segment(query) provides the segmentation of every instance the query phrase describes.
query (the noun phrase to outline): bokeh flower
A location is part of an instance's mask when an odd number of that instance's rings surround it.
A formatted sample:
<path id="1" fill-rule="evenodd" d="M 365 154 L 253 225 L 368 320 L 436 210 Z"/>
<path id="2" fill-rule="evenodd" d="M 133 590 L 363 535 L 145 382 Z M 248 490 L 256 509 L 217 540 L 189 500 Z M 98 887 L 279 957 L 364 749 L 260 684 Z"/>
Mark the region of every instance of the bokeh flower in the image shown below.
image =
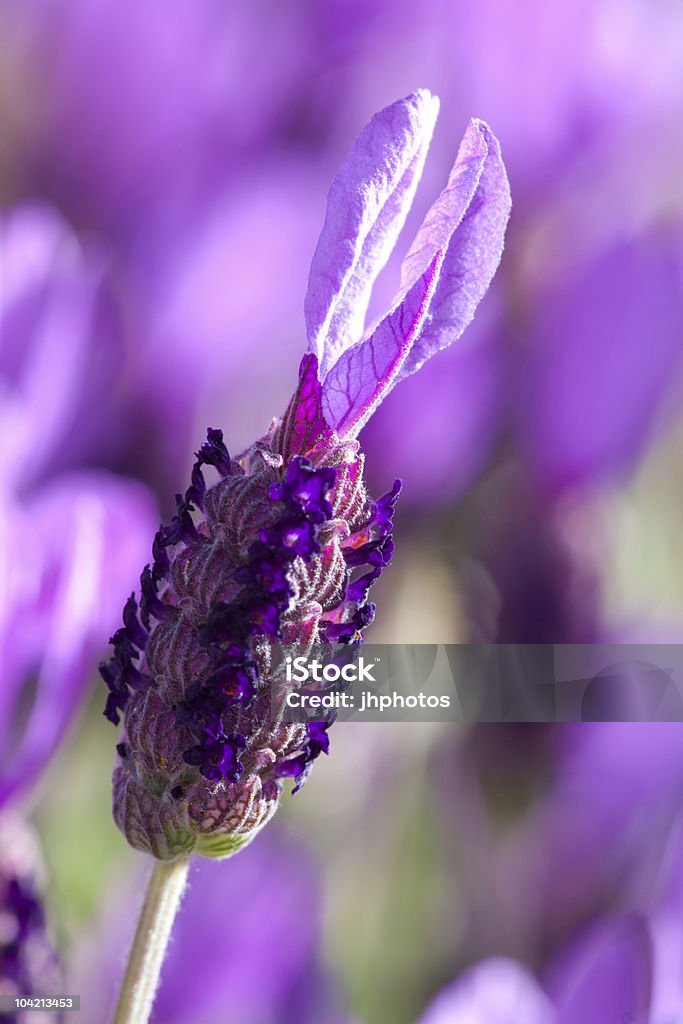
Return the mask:
<path id="1" fill-rule="evenodd" d="M 664 856 L 647 873 L 647 882 L 622 911 L 598 917 L 575 933 L 540 973 L 540 980 L 519 961 L 495 957 L 471 967 L 438 995 L 418 1024 L 506 1024 L 516 1019 L 535 1024 L 601 1024 L 609 1020 L 654 1024 L 677 1020 L 683 1009 L 680 956 L 683 945 L 683 927 L 681 923 L 681 831 L 679 817 L 670 829 Z"/>
<path id="2" fill-rule="evenodd" d="M 47 990 L 59 972 L 45 931 L 40 856 L 18 806 L 37 786 L 81 709 L 105 632 L 111 629 L 154 514 L 154 504 L 143 485 L 116 478 L 102 471 L 73 468 L 87 456 L 100 424 L 91 414 L 105 389 L 108 367 L 101 357 L 115 341 L 105 287 L 103 256 L 81 248 L 58 214 L 44 205 L 29 205 L 11 209 L 0 222 L 0 261 L 3 271 L 0 293 L 0 431 L 3 437 L 0 478 L 0 775 L 0 804 L 3 854 L 0 858 L 0 916 L 3 922 L 0 963 L 3 992 L 29 994 Z M 93 333 L 104 339 L 103 348 L 90 344 Z M 93 423 L 92 434 L 83 429 L 83 421 Z"/>
<path id="3" fill-rule="evenodd" d="M 98 363 L 99 347 L 90 344 L 91 334 L 106 335 L 110 328 L 106 301 L 101 316 L 102 262 L 98 255 L 91 261 L 56 212 L 44 206 L 15 207 L 0 224 L 0 242 L 3 276 L 0 298 L 0 428 L 8 443 L 3 445 L 0 493 L 2 580 L 0 595 L 0 662 L 3 668 L 3 685 L 0 695 L 0 799 L 6 800 L 16 791 L 27 789 L 38 777 L 76 714 L 105 632 L 115 624 L 116 609 L 131 580 L 131 571 L 144 550 L 144 538 L 154 515 L 154 504 L 143 485 L 98 471 L 64 468 L 87 456 L 88 432 L 81 428 L 106 385 L 106 367 Z"/>
<path id="4" fill-rule="evenodd" d="M 420 1019 L 419 1024 L 506 1024 L 522 1019 L 529 1024 L 574 1024 L 579 1021 L 591 1024 L 612 1020 L 656 1024 L 648 1015 L 650 976 L 648 961 L 648 935 L 641 922 L 628 920 L 602 923 L 573 946 L 552 969 L 547 992 L 526 967 L 512 960 L 492 959 L 472 967 L 440 994 Z"/>

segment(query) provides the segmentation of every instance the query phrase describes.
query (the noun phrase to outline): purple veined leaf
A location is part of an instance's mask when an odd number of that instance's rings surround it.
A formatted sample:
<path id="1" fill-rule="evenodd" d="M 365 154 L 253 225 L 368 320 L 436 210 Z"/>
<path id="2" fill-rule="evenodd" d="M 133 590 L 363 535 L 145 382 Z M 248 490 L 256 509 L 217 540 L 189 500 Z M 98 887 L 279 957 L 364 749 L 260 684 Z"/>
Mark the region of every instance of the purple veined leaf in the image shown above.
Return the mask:
<path id="1" fill-rule="evenodd" d="M 547 988 L 558 1009 L 557 1024 L 604 1024 L 608 1021 L 646 1023 L 649 1019 L 652 978 L 652 949 L 651 940 L 646 923 L 633 915 L 625 919 L 602 922 L 588 933 L 578 939 L 574 946 L 565 952 L 551 969 L 547 983 Z"/>
<path id="2" fill-rule="evenodd" d="M 339 434 L 352 436 L 358 432 L 394 384 L 401 365 L 423 326 L 438 280 L 443 254 L 440 250 L 426 271 L 388 315 L 381 321 L 369 338 L 343 353 L 323 382 L 323 409 L 327 422 L 333 425 Z"/>
<path id="3" fill-rule="evenodd" d="M 498 305 L 490 291 L 462 341 L 404 383 L 384 401 L 363 430 L 363 447 L 366 452 L 369 478 L 376 472 L 379 480 L 385 471 L 385 457 L 388 450 L 405 476 L 407 484 L 401 503 L 445 505 L 466 489 L 489 457 L 502 428 L 505 413 L 506 355 L 497 330 Z M 411 417 L 411 430 L 405 430 L 406 417 Z M 413 410 L 419 410 L 419 415 L 413 418 Z"/>
<path id="4" fill-rule="evenodd" d="M 360 343 L 345 351 L 323 381 L 324 409 L 328 420 L 341 434 L 352 435 L 358 432 L 397 381 L 419 369 L 427 359 L 456 340 L 471 320 L 477 306 L 487 289 L 500 260 L 510 205 L 509 188 L 497 141 L 484 122 L 473 120 L 467 129 L 447 185 L 427 215 L 403 266 L 401 290 L 391 311 Z"/>
<path id="5" fill-rule="evenodd" d="M 555 1011 L 531 973 L 521 965 L 513 961 L 501 958 L 485 961 L 464 972 L 457 980 L 442 991 L 419 1020 L 417 1024 L 556 1024 Z"/>
<path id="6" fill-rule="evenodd" d="M 100 473 L 91 472 L 62 476 L 13 511 L 5 507 L 2 532 L 6 539 L 0 584 L 0 661 L 4 675 L 0 719 L 0 804 L 30 787 L 43 770 L 79 710 L 81 699 L 102 651 L 103 640 L 117 625 L 122 600 L 133 588 L 140 562 L 145 558 L 156 518 L 153 502 L 142 485 Z M 16 722 L 20 703 L 28 701 L 24 722 Z"/>
<path id="7" fill-rule="evenodd" d="M 499 143 L 485 122 L 473 119 L 468 126 L 447 186 L 430 210 L 402 267 L 402 285 L 412 281 L 425 264 L 435 241 L 446 250 L 437 288 L 430 306 L 429 318 L 399 371 L 398 380 L 418 371 L 425 361 L 457 340 L 471 321 L 479 303 L 488 289 L 502 256 L 504 238 L 511 207 L 510 189 Z M 449 226 L 456 220 L 455 228 Z"/>
<path id="8" fill-rule="evenodd" d="M 323 377 L 345 349 L 362 337 L 366 312 L 373 283 L 389 258 L 412 203 L 421 174 L 438 112 L 438 100 L 426 90 L 420 90 L 377 113 L 360 134 L 329 190 L 325 221 L 312 262 L 305 302 L 305 313 L 310 350 L 317 354 Z"/>

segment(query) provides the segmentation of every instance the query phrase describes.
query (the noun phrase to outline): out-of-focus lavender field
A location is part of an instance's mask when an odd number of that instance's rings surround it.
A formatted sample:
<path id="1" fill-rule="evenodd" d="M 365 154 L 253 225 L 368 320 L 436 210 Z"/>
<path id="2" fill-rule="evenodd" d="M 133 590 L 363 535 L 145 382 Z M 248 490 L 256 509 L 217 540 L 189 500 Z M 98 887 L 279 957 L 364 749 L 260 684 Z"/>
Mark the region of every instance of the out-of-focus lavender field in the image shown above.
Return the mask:
<path id="1" fill-rule="evenodd" d="M 377 587 L 376 643 L 520 643 L 679 642 L 683 633 L 683 8 L 676 0 L 422 0 L 336 0 L 0 0 L 0 903 L 12 872 L 44 895 L 49 945 L 34 916 L 37 952 L 60 977 L 55 990 L 80 992 L 87 1024 L 107 1020 L 138 901 L 145 858 L 129 849 L 111 821 L 110 778 L 116 733 L 101 715 L 105 690 L 96 670 L 148 554 L 160 517 L 169 515 L 208 425 L 222 428 L 231 453 L 261 435 L 290 399 L 304 342 L 303 297 L 330 181 L 353 139 L 372 113 L 421 86 L 441 96 L 441 116 L 400 254 L 444 182 L 469 117 L 483 117 L 501 140 L 514 206 L 500 271 L 463 339 L 394 391 L 362 434 L 373 494 L 405 479 L 395 525 L 396 561 Z M 352 1024 L 506 1024 L 505 1007 L 520 1024 L 666 1024 L 683 1016 L 682 868 L 683 724 L 481 725 L 360 723 L 335 726 L 331 752 L 253 845 L 228 863 L 194 865 L 153 1018 L 156 1024 Z M 393 259 L 373 296 L 370 319 L 385 308 L 399 276 Z M 13 966 L 0 930 L 0 977 Z"/>

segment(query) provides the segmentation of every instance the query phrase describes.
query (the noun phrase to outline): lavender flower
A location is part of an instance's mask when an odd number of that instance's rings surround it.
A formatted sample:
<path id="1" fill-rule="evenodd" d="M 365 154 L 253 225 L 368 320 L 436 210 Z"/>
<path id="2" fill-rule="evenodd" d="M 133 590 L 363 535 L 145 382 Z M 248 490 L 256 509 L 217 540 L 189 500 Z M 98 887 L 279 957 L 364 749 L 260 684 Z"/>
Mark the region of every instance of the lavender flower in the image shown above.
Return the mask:
<path id="1" fill-rule="evenodd" d="M 469 123 L 447 186 L 427 215 L 403 264 L 401 287 L 387 315 L 362 332 L 372 285 L 390 254 L 413 199 L 436 118 L 437 100 L 422 90 L 378 113 L 361 133 L 330 189 L 325 222 L 312 264 L 305 309 L 309 348 L 301 363 L 298 387 L 283 416 L 273 421 L 267 434 L 236 458 L 229 456 L 220 431 L 211 429 L 197 455 L 189 490 L 178 496 L 176 517 L 155 534 L 152 563 L 142 572 L 140 603 L 132 595 L 124 607 L 124 626 L 113 636 L 114 656 L 101 670 L 110 692 L 104 714 L 115 724 L 126 716 L 114 774 L 114 818 L 132 845 L 166 861 L 194 851 L 217 858 L 231 854 L 251 839 L 276 811 L 284 777 L 293 777 L 298 790 L 319 754 L 328 750 L 327 722 L 285 725 L 270 708 L 283 706 L 287 691 L 273 645 L 357 644 L 376 613 L 368 593 L 393 556 L 392 517 L 401 482 L 376 501 L 369 498 L 363 480 L 364 459 L 355 436 L 393 386 L 457 339 L 468 324 L 498 265 L 509 211 L 509 191 L 497 141 L 482 121 Z M 218 478 L 207 482 L 207 469 Z"/>

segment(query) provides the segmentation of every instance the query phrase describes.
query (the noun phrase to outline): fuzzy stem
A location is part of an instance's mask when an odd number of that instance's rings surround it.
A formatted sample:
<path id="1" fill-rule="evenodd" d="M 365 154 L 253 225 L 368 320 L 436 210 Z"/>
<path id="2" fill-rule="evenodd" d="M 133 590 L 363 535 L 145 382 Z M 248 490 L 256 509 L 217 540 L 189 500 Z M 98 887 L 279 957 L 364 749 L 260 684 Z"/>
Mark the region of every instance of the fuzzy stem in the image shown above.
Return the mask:
<path id="1" fill-rule="evenodd" d="M 189 862 L 189 858 L 185 857 L 169 862 L 156 861 L 150 880 L 131 949 L 114 1017 L 113 1024 L 146 1024 L 149 1019 L 158 985 L 160 973 L 175 917 L 186 884 Z"/>

